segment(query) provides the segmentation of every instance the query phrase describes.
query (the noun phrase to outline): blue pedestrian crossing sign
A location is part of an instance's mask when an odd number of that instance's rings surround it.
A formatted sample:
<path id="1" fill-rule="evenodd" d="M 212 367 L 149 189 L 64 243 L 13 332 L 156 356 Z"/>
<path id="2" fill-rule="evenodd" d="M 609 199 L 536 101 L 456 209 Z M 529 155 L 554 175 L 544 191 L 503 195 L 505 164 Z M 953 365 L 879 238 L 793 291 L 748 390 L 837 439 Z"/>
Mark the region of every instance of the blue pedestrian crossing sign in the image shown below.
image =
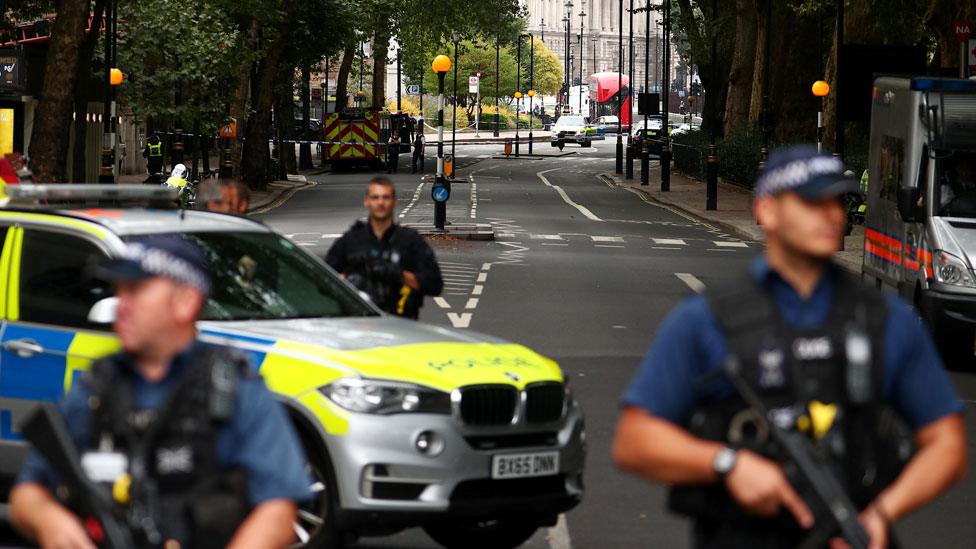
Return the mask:
<path id="1" fill-rule="evenodd" d="M 434 201 L 439 203 L 446 202 L 449 198 L 450 192 L 446 187 L 440 186 L 435 186 L 432 190 L 432 197 Z"/>

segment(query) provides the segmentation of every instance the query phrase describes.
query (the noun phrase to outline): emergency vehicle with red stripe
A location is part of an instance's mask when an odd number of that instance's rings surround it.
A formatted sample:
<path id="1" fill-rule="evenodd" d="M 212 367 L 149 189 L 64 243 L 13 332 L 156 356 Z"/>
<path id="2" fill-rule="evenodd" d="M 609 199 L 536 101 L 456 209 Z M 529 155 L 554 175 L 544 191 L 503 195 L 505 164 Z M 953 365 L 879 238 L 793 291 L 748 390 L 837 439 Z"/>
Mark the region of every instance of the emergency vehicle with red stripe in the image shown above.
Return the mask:
<path id="1" fill-rule="evenodd" d="M 404 127 L 405 115 L 393 114 L 385 111 L 351 108 L 338 113 L 329 113 L 323 123 L 323 148 L 325 160 L 335 165 L 378 164 L 385 165 L 388 157 L 388 149 L 390 137 L 395 130 Z M 409 149 L 410 138 L 401 132 L 400 152 Z"/>
<path id="2" fill-rule="evenodd" d="M 976 80 L 921 77 L 878 77 L 873 84 L 869 157 L 869 175 L 862 274 L 866 281 L 898 293 L 915 305 L 931 329 L 944 355 L 972 358 L 976 344 L 976 195 Z"/>

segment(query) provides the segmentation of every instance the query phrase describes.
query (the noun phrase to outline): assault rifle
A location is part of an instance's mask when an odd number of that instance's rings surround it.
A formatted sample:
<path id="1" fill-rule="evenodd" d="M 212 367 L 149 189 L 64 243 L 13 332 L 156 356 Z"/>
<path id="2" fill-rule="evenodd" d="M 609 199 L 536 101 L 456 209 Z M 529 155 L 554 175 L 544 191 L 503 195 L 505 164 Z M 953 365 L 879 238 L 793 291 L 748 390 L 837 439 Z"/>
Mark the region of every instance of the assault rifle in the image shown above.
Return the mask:
<path id="1" fill-rule="evenodd" d="M 45 458 L 57 473 L 69 490 L 73 509 L 81 518 L 91 539 L 105 549 L 128 549 L 136 547 L 131 531 L 113 512 L 113 503 L 105 492 L 89 479 L 81 467 L 77 449 L 69 435 L 56 406 L 51 403 L 42 403 L 23 425 L 22 433 Z"/>
<path id="2" fill-rule="evenodd" d="M 743 377 L 737 360 L 730 359 L 722 370 L 747 406 L 753 409 L 767 426 L 770 438 L 779 448 L 793 474 L 788 476 L 792 484 L 814 515 L 815 523 L 812 531 L 799 547 L 803 549 L 813 549 L 825 546 L 829 539 L 839 534 L 854 549 L 867 549 L 870 541 L 868 534 L 858 521 L 859 512 L 829 467 L 819 455 L 807 436 L 802 433 L 786 431 L 770 420 L 769 412 L 751 386 Z"/>

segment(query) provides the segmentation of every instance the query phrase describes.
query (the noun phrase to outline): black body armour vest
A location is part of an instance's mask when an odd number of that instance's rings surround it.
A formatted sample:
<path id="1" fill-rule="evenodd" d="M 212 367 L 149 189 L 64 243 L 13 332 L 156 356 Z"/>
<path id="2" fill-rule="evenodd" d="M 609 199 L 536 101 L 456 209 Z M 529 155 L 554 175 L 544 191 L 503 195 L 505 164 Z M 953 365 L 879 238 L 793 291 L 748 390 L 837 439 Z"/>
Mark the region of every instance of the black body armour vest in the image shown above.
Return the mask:
<path id="1" fill-rule="evenodd" d="M 154 411 L 134 409 L 132 390 L 135 373 L 109 358 L 93 364 L 91 373 L 92 449 L 126 454 L 131 482 L 126 502 L 117 501 L 119 514 L 125 517 L 141 547 L 161 547 L 167 540 L 175 540 L 184 548 L 216 548 L 225 546 L 247 514 L 246 479 L 242 471 L 227 471 L 220 466 L 216 448 L 217 430 L 233 415 L 238 377 L 251 375 L 246 357 L 215 347 L 203 347 L 192 359 L 163 405 Z"/>
<path id="2" fill-rule="evenodd" d="M 730 355 L 739 361 L 741 374 L 769 411 L 769 420 L 785 430 L 808 433 L 816 451 L 829 465 L 857 508 L 864 509 L 882 489 L 892 482 L 913 454 L 912 435 L 898 415 L 881 401 L 887 308 L 883 295 L 838 272 L 831 311 L 821 327 L 807 330 L 785 324 L 770 293 L 751 278 L 707 294 L 707 299 L 728 343 Z M 723 485 L 673 487 L 669 499 L 670 509 L 695 518 L 695 546 L 709 548 L 775 548 L 798 547 L 808 536 L 785 511 L 775 519 L 756 518 L 738 507 Z M 734 393 L 728 397 L 710 401 L 694 412 L 686 428 L 701 438 L 722 441 L 735 448 L 745 448 L 782 463 L 789 479 L 806 500 L 803 483 L 768 436 L 768 426 Z"/>

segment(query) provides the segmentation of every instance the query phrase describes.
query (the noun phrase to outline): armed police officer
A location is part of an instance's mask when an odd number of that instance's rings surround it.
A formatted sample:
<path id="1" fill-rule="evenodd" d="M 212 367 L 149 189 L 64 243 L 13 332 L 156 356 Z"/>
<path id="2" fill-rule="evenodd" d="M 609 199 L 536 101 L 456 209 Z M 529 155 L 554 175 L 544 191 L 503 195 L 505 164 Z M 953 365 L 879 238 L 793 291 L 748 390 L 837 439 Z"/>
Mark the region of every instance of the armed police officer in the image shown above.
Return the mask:
<path id="1" fill-rule="evenodd" d="M 968 461 L 961 402 L 924 327 L 906 304 L 866 287 L 831 263 L 844 231 L 843 193 L 857 191 L 857 182 L 842 178 L 843 163 L 805 146 L 776 151 L 757 181 L 754 212 L 766 235 L 766 250 L 737 281 L 685 300 L 664 322 L 625 395 L 613 449 L 618 466 L 672 487 L 670 509 L 693 516 L 695 547 L 794 547 L 813 538 L 820 547 L 836 534 L 844 514 L 817 508 L 819 489 L 833 483 L 850 504 L 849 530 L 869 536 L 872 549 L 887 546 L 891 524 L 937 497 L 963 476 Z M 800 462 L 783 460 L 784 440 L 805 442 L 807 463 L 823 464 L 830 472 L 820 487 L 798 477 Z M 834 547 L 846 545 L 838 536 L 830 540 Z M 822 529 L 833 518 L 835 528 Z"/>
<path id="2" fill-rule="evenodd" d="M 442 277 L 434 252 L 424 239 L 415 230 L 395 224 L 393 218 L 397 202 L 394 185 L 391 180 L 383 176 L 376 176 L 368 183 L 363 203 L 369 214 L 368 220 L 359 220 L 333 244 L 326 256 L 325 261 L 356 287 L 368 293 L 375 304 L 386 312 L 400 316 L 417 319 L 425 295 L 438 296 L 444 287 Z"/>
<path id="3" fill-rule="evenodd" d="M 94 275 L 114 283 L 117 301 L 114 326 L 123 350 L 99 361 L 76 383 L 60 407 L 69 433 L 81 455 L 81 464 L 92 481 L 105 484 L 106 493 L 113 496 L 116 515 L 124 516 L 138 547 L 282 547 L 292 541 L 298 504 L 312 498 L 302 448 L 283 410 L 241 354 L 197 341 L 195 324 L 211 285 L 203 251 L 178 237 L 154 237 L 129 244 L 123 257 L 98 266 Z M 45 548 L 94 548 L 85 527 L 61 495 L 59 475 L 41 455 L 30 454 L 11 494 L 11 515 L 16 528 Z"/>

